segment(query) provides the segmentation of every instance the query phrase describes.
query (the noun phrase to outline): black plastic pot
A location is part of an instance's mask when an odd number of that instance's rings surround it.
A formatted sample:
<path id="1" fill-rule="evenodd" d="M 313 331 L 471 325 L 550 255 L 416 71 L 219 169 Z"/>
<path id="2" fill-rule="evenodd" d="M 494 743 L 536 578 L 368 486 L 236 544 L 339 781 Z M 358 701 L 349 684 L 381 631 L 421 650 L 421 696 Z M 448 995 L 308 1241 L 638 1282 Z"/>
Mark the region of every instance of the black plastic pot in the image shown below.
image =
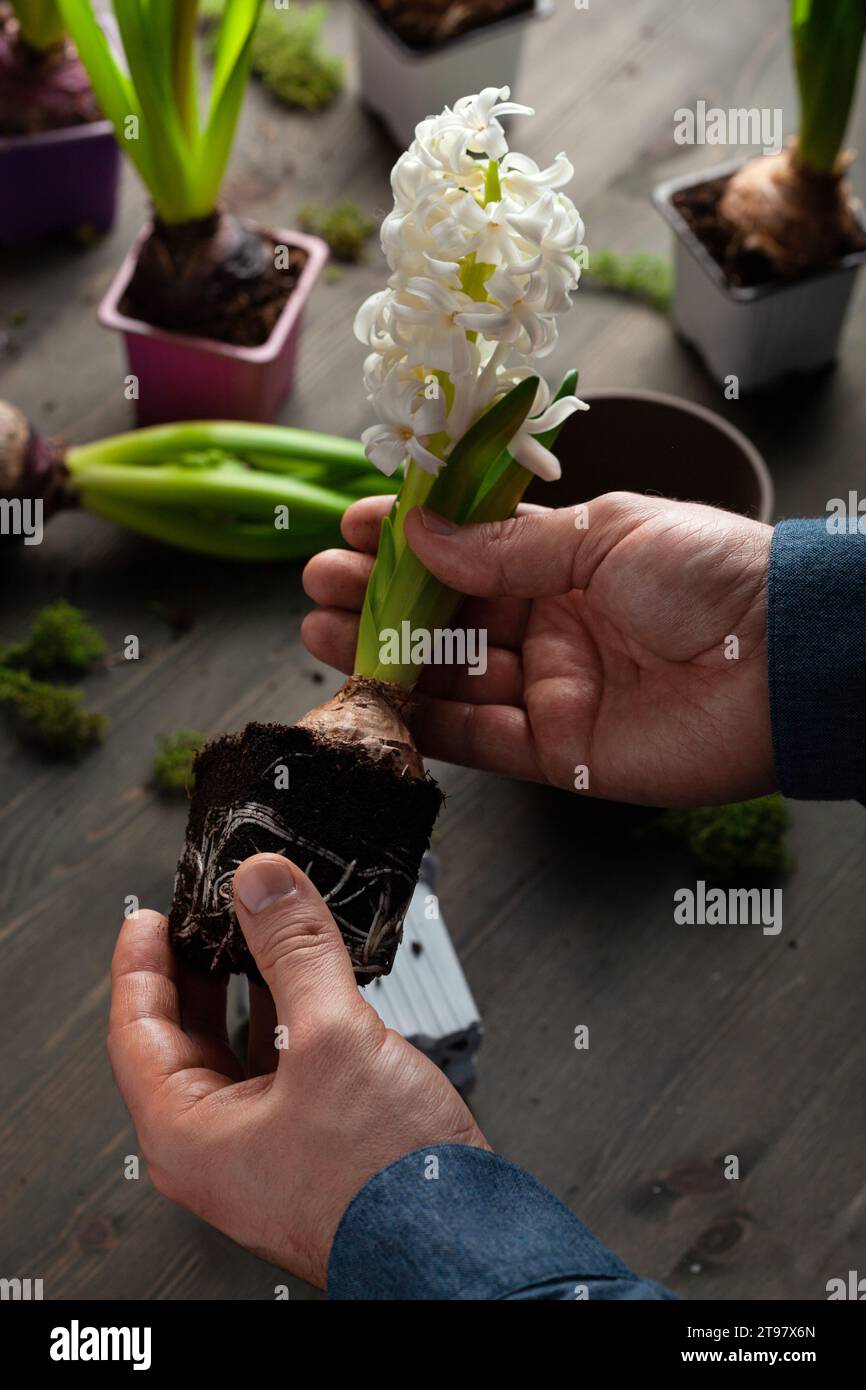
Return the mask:
<path id="1" fill-rule="evenodd" d="M 703 503 L 768 522 L 773 514 L 774 496 L 772 481 L 760 453 L 742 433 L 719 416 L 697 404 L 654 391 L 614 388 L 579 393 L 591 409 L 572 416 L 563 429 L 555 449 L 562 466 L 562 478 L 554 483 L 533 481 L 525 500 L 550 506 L 566 506 L 588 501 L 606 492 L 623 490 Z"/>

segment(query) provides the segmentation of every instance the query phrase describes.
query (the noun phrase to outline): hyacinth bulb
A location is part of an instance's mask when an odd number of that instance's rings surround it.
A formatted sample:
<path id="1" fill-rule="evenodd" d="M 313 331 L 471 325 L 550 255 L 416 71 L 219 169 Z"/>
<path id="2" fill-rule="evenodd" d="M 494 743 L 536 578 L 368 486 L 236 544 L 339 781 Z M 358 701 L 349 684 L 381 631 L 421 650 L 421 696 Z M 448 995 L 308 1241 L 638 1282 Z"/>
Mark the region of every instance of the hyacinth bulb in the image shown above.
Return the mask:
<path id="1" fill-rule="evenodd" d="M 832 263 L 852 249 L 862 235 L 854 213 L 851 185 L 845 174 L 849 160 L 841 156 L 831 174 L 812 171 L 799 160 L 796 141 L 776 155 L 759 157 L 746 162 L 729 181 L 719 205 L 719 215 L 735 232 L 734 250 L 763 255 L 776 274 L 790 278 Z"/>
<path id="2" fill-rule="evenodd" d="M 6 135 L 27 135 L 89 123 L 99 118 L 100 112 L 87 75 L 70 40 L 65 38 L 44 52 L 33 48 L 23 41 L 16 21 L 10 20 L 0 27 L 0 132 Z"/>

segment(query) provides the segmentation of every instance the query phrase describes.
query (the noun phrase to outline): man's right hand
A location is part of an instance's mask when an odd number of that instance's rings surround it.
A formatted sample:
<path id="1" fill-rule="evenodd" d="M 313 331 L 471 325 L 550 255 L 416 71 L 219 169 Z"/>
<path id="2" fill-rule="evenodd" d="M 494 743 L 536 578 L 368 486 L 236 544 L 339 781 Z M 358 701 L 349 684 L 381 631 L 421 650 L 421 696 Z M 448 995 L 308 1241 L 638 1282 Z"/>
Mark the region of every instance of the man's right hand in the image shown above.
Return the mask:
<path id="1" fill-rule="evenodd" d="M 487 630 L 488 671 L 475 677 L 462 668 L 429 668 L 422 680 L 412 725 L 421 750 L 430 757 L 572 789 L 578 768 L 588 768 L 588 794 L 642 804 L 684 806 L 731 802 L 775 789 L 769 709 L 767 658 L 767 575 L 772 527 L 708 507 L 620 493 L 600 496 L 583 509 L 527 510 L 506 522 L 457 527 L 417 508 L 406 517 L 407 542 L 429 570 L 447 585 L 472 597 L 461 610 L 460 625 Z M 304 573 L 305 590 L 319 607 L 305 619 L 302 635 L 311 654 L 345 672 L 352 671 L 359 613 L 389 498 L 364 498 L 346 512 L 342 533 L 357 552 L 330 550 L 311 559 Z"/>

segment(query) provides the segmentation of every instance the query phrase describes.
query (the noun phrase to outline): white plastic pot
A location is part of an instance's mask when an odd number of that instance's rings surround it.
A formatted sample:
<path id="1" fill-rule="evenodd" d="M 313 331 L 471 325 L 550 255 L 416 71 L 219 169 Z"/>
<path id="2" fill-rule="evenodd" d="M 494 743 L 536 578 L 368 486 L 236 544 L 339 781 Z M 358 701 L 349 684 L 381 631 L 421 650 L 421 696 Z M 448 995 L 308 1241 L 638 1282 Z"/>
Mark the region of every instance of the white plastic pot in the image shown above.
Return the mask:
<path id="1" fill-rule="evenodd" d="M 813 372 L 835 361 L 840 336 L 858 268 L 866 261 L 866 251 L 852 253 L 833 266 L 790 284 L 777 282 L 757 287 L 731 287 L 720 267 L 673 204 L 674 193 L 735 173 L 740 162 L 733 162 L 659 184 L 652 195 L 655 205 L 675 233 L 675 291 L 672 315 L 677 332 L 698 350 L 713 377 L 722 385 L 734 375 L 743 394 L 765 388 L 789 374 Z"/>
<path id="2" fill-rule="evenodd" d="M 405 148 L 413 140 L 416 124 L 463 96 L 478 92 L 488 86 L 510 86 L 513 98 L 527 25 L 554 12 L 552 0 L 535 0 L 535 8 L 479 28 L 426 52 L 407 47 L 381 20 L 366 0 L 354 0 L 353 8 L 360 74 L 362 103 L 381 118 L 398 145 Z"/>

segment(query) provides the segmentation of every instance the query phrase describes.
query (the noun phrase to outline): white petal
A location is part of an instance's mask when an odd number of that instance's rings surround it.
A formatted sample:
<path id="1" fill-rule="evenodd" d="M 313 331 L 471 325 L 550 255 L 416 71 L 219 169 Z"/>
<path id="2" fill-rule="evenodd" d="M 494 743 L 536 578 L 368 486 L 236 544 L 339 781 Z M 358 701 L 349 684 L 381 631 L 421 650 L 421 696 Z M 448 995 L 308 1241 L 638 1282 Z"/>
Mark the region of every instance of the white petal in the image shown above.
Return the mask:
<path id="1" fill-rule="evenodd" d="M 362 432 L 362 439 L 367 457 L 384 475 L 391 477 L 405 459 L 407 452 L 404 442 L 400 441 L 392 432 L 376 424 Z"/>
<path id="2" fill-rule="evenodd" d="M 542 433 L 560 426 L 575 412 L 590 409 L 589 404 L 572 395 L 561 398 L 553 403 L 540 414 L 533 417 L 527 421 L 524 427 L 528 432 L 534 435 Z"/>
<path id="3" fill-rule="evenodd" d="M 556 456 L 523 428 L 515 437 L 509 446 L 509 451 L 514 459 L 529 471 L 545 481 L 557 481 L 561 476 L 561 468 Z"/>
<path id="4" fill-rule="evenodd" d="M 436 477 L 443 466 L 443 460 L 425 448 L 418 439 L 413 437 L 408 443 L 408 452 L 412 459 L 426 472 Z"/>

